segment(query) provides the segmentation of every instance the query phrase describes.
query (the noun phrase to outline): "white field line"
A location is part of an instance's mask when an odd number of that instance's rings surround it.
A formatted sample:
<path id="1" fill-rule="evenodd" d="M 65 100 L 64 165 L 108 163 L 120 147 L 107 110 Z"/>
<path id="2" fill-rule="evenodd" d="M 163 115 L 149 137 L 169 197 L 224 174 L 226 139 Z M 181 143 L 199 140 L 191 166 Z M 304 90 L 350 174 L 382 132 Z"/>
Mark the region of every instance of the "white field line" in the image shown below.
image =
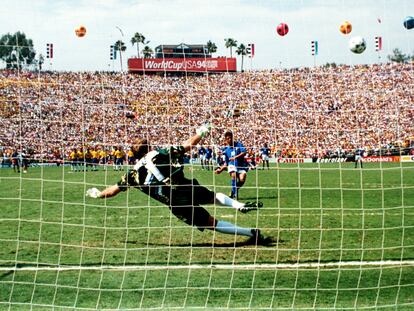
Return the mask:
<path id="1" fill-rule="evenodd" d="M 322 212 L 323 216 L 337 215 L 338 216 L 358 216 L 362 214 L 366 216 L 379 216 L 384 215 L 385 211 L 387 216 L 401 216 L 401 212 L 389 212 L 392 210 L 402 210 L 402 207 L 395 208 L 391 208 L 382 210 L 371 210 L 355 209 L 352 211 L 344 212 L 343 209 L 336 209 L 328 211 L 318 208 L 307 209 L 307 208 L 301 210 L 323 211 Z M 43 219 L 35 218 L 37 219 L 11 218 L 0 218 L 0 222 L 3 221 L 18 221 L 33 222 L 56 223 L 62 223 L 60 222 L 50 221 L 46 221 Z M 262 215 L 262 217 L 274 217 L 278 216 L 283 217 L 287 217 L 298 216 L 300 210 L 297 209 L 298 213 L 285 213 L 284 209 L 279 209 L 280 213 Z M 75 225 L 79 223 L 71 223 L 67 221 L 74 220 L 95 220 L 97 217 L 72 217 L 68 216 L 70 217 L 65 217 L 65 222 L 62 224 L 73 224 Z M 413 206 L 405 206 L 406 209 L 413 209 L 413 213 L 405 210 L 405 216 L 414 216 L 414 211 Z M 217 217 L 222 218 L 234 218 L 236 214 L 221 214 Z M 123 219 L 127 217 L 122 215 L 115 216 L 107 216 L 106 219 Z M 316 213 L 306 213 L 302 212 L 300 216 L 307 217 L 314 217 Z M 151 215 L 150 218 L 153 219 L 159 218 L 164 219 L 167 217 L 164 215 Z M 136 218 L 143 218 L 139 215 L 128 215 L 129 219 Z M 259 210 L 270 210 L 271 208 L 264 207 Z M 222 209 L 229 209 L 229 207 L 225 208 L 221 207 L 216 209 L 219 211 Z M 318 218 L 321 215 L 317 214 Z M 255 211 L 250 212 L 254 213 Z"/>
<path id="2" fill-rule="evenodd" d="M 414 260 L 404 260 L 400 261 L 394 260 L 389 260 L 387 261 L 353 261 L 331 262 L 322 263 L 318 262 L 300 263 L 286 263 L 264 264 L 209 264 L 171 265 L 106 265 L 84 266 L 26 266 L 0 267 L 0 271 L 55 271 L 88 270 L 129 271 L 152 270 L 195 270 L 206 269 L 229 270 L 261 270 L 290 269 L 315 269 L 361 267 L 367 267 L 376 266 L 380 267 L 389 266 L 414 266 Z"/>

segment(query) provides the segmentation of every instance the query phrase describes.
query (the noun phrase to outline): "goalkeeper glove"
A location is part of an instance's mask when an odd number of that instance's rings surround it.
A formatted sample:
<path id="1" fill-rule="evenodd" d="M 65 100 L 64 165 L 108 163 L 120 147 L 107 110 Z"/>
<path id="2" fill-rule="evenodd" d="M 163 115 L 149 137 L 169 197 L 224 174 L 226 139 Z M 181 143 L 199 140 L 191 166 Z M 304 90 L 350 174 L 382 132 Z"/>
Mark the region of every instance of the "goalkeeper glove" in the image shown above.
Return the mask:
<path id="1" fill-rule="evenodd" d="M 203 138 L 209 133 L 212 127 L 213 126 L 209 123 L 205 123 L 207 124 L 204 124 L 196 130 L 196 133 L 202 137 Z"/>
<path id="2" fill-rule="evenodd" d="M 87 197 L 96 198 L 100 198 L 101 192 L 102 191 L 100 191 L 96 188 L 91 188 L 86 191 L 86 195 Z"/>

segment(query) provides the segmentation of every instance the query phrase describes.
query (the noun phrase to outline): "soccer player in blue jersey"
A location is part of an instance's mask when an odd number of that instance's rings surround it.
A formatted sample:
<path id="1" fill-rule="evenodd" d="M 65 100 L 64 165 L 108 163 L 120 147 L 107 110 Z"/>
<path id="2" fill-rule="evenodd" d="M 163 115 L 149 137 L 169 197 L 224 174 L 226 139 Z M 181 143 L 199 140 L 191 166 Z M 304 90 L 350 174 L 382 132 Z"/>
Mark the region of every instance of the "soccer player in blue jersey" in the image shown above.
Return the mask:
<path id="1" fill-rule="evenodd" d="M 206 150 L 203 146 L 200 146 L 198 150 L 198 153 L 202 169 L 204 169 Z"/>
<path id="2" fill-rule="evenodd" d="M 205 149 L 206 153 L 205 154 L 205 165 L 207 168 L 207 170 L 210 170 L 210 167 L 212 167 L 213 155 L 213 149 L 209 146 L 208 145 Z"/>
<path id="3" fill-rule="evenodd" d="M 260 150 L 260 151 L 262 162 L 263 171 L 265 169 L 265 165 L 266 163 L 267 169 L 270 169 L 269 166 L 269 159 L 271 150 L 268 146 L 266 142 Z"/>
<path id="4" fill-rule="evenodd" d="M 355 168 L 359 167 L 358 166 L 358 162 L 359 163 L 362 170 L 363 166 L 363 158 L 365 151 L 363 148 L 357 148 L 355 152 Z"/>
<path id="5" fill-rule="evenodd" d="M 273 242 L 272 238 L 263 236 L 259 229 L 241 227 L 226 221 L 216 219 L 205 209 L 200 205 L 217 203 L 221 205 L 232 207 L 244 213 L 258 208 L 257 203 L 242 203 L 232 199 L 222 193 L 216 193 L 199 184 L 196 179 L 187 179 L 184 174 L 184 155 L 195 145 L 211 131 L 209 126 L 203 125 L 198 129 L 196 134 L 179 146 L 174 146 L 150 151 L 150 145 L 147 140 L 141 140 L 134 149 L 137 162 L 133 169 L 124 174 L 119 182 L 101 191 L 96 188 L 87 189 L 86 195 L 93 198 L 107 198 L 112 197 L 131 188 L 135 188 L 156 200 L 168 206 L 170 210 L 175 216 L 189 225 L 196 226 L 201 232 L 205 229 L 212 230 L 226 234 L 250 237 L 248 243 L 266 245 Z"/>
<path id="6" fill-rule="evenodd" d="M 238 190 L 243 186 L 246 181 L 248 168 L 248 164 L 245 159 L 247 151 L 241 142 L 237 141 L 234 141 L 233 133 L 231 131 L 227 131 L 224 135 L 226 146 L 223 150 L 223 153 L 225 157 L 225 164 L 216 169 L 216 174 L 220 174 L 222 172 L 227 169 L 231 177 L 231 192 L 230 197 L 238 199 Z"/>

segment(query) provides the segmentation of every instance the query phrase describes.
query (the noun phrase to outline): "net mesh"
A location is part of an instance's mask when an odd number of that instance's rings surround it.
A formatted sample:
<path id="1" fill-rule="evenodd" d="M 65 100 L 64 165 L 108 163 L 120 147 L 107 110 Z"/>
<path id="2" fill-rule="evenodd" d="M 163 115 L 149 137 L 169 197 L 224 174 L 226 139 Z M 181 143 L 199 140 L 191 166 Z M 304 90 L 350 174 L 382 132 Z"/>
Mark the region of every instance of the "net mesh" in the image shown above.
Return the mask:
<path id="1" fill-rule="evenodd" d="M 162 309 L 317 310 L 394 309 L 409 310 L 413 308 L 414 272 L 414 167 L 412 163 L 413 110 L 412 106 L 414 77 L 412 64 L 381 64 L 365 66 L 321 67 L 285 70 L 251 70 L 241 73 L 192 75 L 187 72 L 182 76 L 115 73 L 28 72 L 20 70 L 1 70 L 0 77 L 2 167 L 0 171 L 0 309 Z M 247 228 L 259 228 L 276 242 L 268 246 L 247 244 L 245 237 L 198 229 L 187 225 L 172 215 L 167 207 L 133 189 L 110 199 L 96 200 L 84 196 L 88 188 L 95 187 L 102 189 L 117 183 L 128 167 L 128 149 L 140 138 L 148 138 L 154 148 L 180 144 L 191 136 L 200 125 L 207 121 L 215 125 L 210 134 L 188 156 L 184 172 L 215 192 L 231 192 L 230 178 L 226 172 L 218 176 L 213 170 L 218 164 L 225 131 L 230 128 L 247 149 L 250 166 L 246 183 L 239 191 L 239 201 L 263 201 L 264 207 L 245 215 L 232 208 L 215 205 L 205 206 L 212 216 Z M 210 164 L 202 163 L 198 151 L 202 144 L 216 151 Z M 266 142 L 271 148 L 269 169 L 262 160 L 260 150 Z M 365 149 L 363 164 L 353 162 L 357 148 Z M 115 163 L 117 158 L 124 158 L 124 164 Z"/>

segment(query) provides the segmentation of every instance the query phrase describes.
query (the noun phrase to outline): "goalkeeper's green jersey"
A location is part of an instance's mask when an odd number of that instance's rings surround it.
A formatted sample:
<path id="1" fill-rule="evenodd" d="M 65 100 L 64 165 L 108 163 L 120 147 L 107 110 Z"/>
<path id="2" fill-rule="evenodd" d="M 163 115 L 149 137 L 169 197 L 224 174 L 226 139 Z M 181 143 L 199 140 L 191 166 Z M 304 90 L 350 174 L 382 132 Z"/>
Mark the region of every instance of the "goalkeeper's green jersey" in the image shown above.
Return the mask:
<path id="1" fill-rule="evenodd" d="M 124 175 L 118 185 L 123 190 L 129 187 L 136 187 L 140 188 L 148 186 L 170 184 L 179 184 L 184 178 L 184 158 L 185 150 L 183 146 L 172 146 L 169 148 L 164 148 L 152 151 L 147 154 L 141 159 L 138 162 L 135 166 Z"/>
<path id="2" fill-rule="evenodd" d="M 184 158 L 185 150 L 183 146 L 172 146 L 168 148 L 164 148 L 149 152 L 145 157 L 147 164 L 149 160 L 153 162 L 157 168 L 165 178 L 169 178 L 171 183 L 177 181 L 179 182 L 184 175 Z M 136 166 L 138 166 L 139 162 L 138 163 Z"/>

